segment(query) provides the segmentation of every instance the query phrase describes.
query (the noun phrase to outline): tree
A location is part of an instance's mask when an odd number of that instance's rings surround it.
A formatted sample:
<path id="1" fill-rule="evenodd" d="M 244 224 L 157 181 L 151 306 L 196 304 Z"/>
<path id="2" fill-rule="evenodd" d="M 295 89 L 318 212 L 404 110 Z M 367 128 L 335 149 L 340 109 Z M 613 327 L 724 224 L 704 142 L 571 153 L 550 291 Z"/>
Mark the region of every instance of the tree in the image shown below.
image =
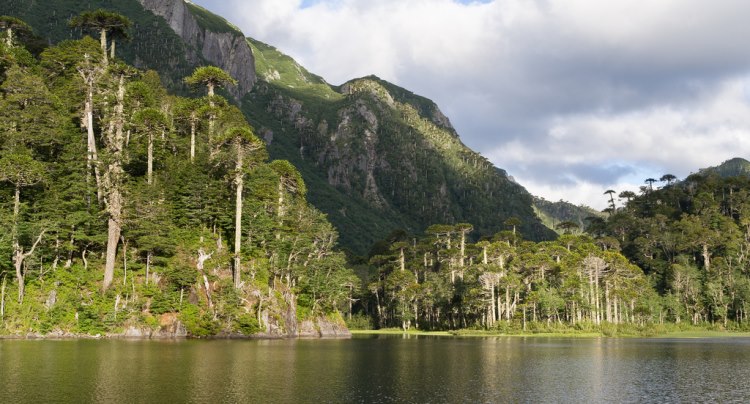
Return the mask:
<path id="1" fill-rule="evenodd" d="M 220 87 L 229 84 L 236 85 L 237 81 L 222 69 L 214 66 L 204 66 L 196 69 L 191 76 L 185 78 L 185 82 L 190 85 L 205 85 L 207 89 L 207 93 L 210 98 L 214 96 L 215 87 Z"/>
<path id="2" fill-rule="evenodd" d="M 556 226 L 556 227 L 563 230 L 565 234 L 571 234 L 574 230 L 575 229 L 579 229 L 580 227 L 579 225 L 573 222 L 569 221 L 565 221 L 560 223 Z"/>
<path id="3" fill-rule="evenodd" d="M 229 153 L 234 164 L 234 169 L 232 174 L 232 180 L 236 190 L 235 201 L 235 227 L 233 281 L 235 288 L 240 288 L 242 219 L 244 177 L 246 172 L 253 162 L 252 158 L 265 157 L 264 154 L 259 152 L 264 150 L 264 143 L 254 135 L 249 127 L 236 127 L 228 130 L 224 135 L 224 142 L 229 145 Z"/>
<path id="4" fill-rule="evenodd" d="M 199 114 L 202 106 L 200 100 L 180 98 L 177 102 L 174 110 L 175 120 L 177 121 L 176 126 L 180 127 L 186 123 L 189 127 L 190 141 L 189 154 L 191 163 L 194 162 L 196 153 L 196 138 L 199 121 L 200 123 Z"/>
<path id="5" fill-rule="evenodd" d="M 513 228 L 512 229 L 513 235 L 517 234 L 516 233 L 516 228 L 522 224 L 521 220 L 517 217 L 513 216 L 508 219 L 504 222 L 505 226 Z"/>
<path id="6" fill-rule="evenodd" d="M 5 39 L 5 43 L 8 48 L 14 47 L 14 33 L 23 35 L 28 34 L 32 32 L 32 28 L 28 24 L 21 20 L 17 18 L 10 16 L 0 16 L 0 29 L 4 29 L 6 32 Z"/>
<path id="7" fill-rule="evenodd" d="M 626 201 L 626 203 L 628 203 L 636 197 L 636 194 L 632 191 L 623 191 L 617 196 L 621 199 L 625 199 Z"/>
<path id="8" fill-rule="evenodd" d="M 653 178 L 647 178 L 644 182 L 648 184 L 649 186 L 649 191 L 653 191 L 653 183 L 656 182 L 657 182 L 657 180 Z"/>
<path id="9" fill-rule="evenodd" d="M 285 160 L 274 160 L 269 165 L 272 170 L 279 176 L 278 191 L 278 200 L 277 215 L 280 221 L 285 214 L 284 197 L 285 193 L 288 192 L 304 197 L 306 195 L 307 189 L 302 177 L 295 167 L 289 162 Z"/>
<path id="10" fill-rule="evenodd" d="M 146 108 L 135 113 L 133 120 L 137 131 L 145 136 L 147 140 L 147 184 L 151 185 L 153 181 L 154 143 L 157 134 L 163 136 L 168 129 L 168 125 L 165 115 L 155 108 Z"/>
<path id="11" fill-rule="evenodd" d="M 111 32 L 113 36 L 127 37 L 127 29 L 131 26 L 131 21 L 126 17 L 120 14 L 101 9 L 93 11 L 87 11 L 71 18 L 69 25 L 72 27 L 77 27 L 90 30 L 98 31 L 100 34 L 100 44 L 103 57 L 102 61 L 105 65 L 108 63 L 107 52 L 107 34 Z M 114 59 L 114 40 L 113 42 L 111 52 Z"/>
<path id="12" fill-rule="evenodd" d="M 665 182 L 668 184 L 666 185 L 671 185 L 675 180 L 676 182 L 677 177 L 671 174 L 665 174 L 658 180 L 661 182 Z"/>
<path id="13" fill-rule="evenodd" d="M 616 208 L 613 196 L 615 193 L 615 191 L 610 189 L 604 192 L 605 195 L 609 195 L 610 199 L 610 206 L 614 211 Z"/>
<path id="14" fill-rule="evenodd" d="M 105 133 L 104 139 L 107 155 L 107 161 L 103 176 L 104 202 L 108 218 L 108 233 L 106 253 L 106 258 L 102 288 L 104 290 L 108 289 L 113 280 L 117 247 L 119 243 L 122 229 L 122 211 L 124 203 L 123 192 L 124 173 L 123 169 L 125 141 L 124 123 L 125 78 L 133 73 L 127 66 L 118 65 L 110 68 L 113 80 L 114 94 L 110 94 L 112 101 L 112 112 L 108 119 L 108 123 Z"/>
<path id="15" fill-rule="evenodd" d="M 20 304 L 23 300 L 24 292 L 24 275 L 22 271 L 24 260 L 33 254 L 34 250 L 40 241 L 44 231 L 41 232 L 29 251 L 25 252 L 20 242 L 19 231 L 19 224 L 21 200 L 21 189 L 38 183 L 44 178 L 44 166 L 39 162 L 33 159 L 29 151 L 25 149 L 18 148 L 5 152 L 0 159 L 0 181 L 6 181 L 11 183 L 14 187 L 13 219 L 12 220 L 11 237 L 13 252 L 13 258 L 18 286 L 18 300 Z"/>
<path id="16" fill-rule="evenodd" d="M 87 170 L 86 177 L 88 183 L 92 168 L 94 172 L 97 189 L 97 199 L 101 202 L 103 197 L 103 193 L 96 139 L 94 125 L 94 97 L 97 84 L 105 73 L 105 69 L 100 66 L 91 59 L 88 54 L 84 54 L 84 61 L 77 65 L 76 67 L 85 89 L 85 98 L 83 110 L 83 125 L 86 129 L 87 133 Z"/>

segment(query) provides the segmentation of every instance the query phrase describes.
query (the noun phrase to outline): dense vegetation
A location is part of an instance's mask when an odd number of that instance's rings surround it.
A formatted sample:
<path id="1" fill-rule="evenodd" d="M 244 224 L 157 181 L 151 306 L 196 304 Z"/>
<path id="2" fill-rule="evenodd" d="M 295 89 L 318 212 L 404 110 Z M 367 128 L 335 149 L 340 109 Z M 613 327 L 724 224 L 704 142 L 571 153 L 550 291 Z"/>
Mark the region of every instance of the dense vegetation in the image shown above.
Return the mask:
<path id="1" fill-rule="evenodd" d="M 69 20 L 83 12 L 101 8 L 107 9 L 125 16 L 133 23 L 126 36 L 117 41 L 117 56 L 138 68 L 147 68 L 158 72 L 163 83 L 172 91 L 184 95 L 189 93 L 181 78 L 190 74 L 196 61 L 190 59 L 188 46 L 169 26 L 163 19 L 144 9 L 138 0 L 89 0 L 84 2 L 77 0 L 34 1 L 20 0 L 8 0 L 0 2 L 0 15 L 12 15 L 21 19 L 33 27 L 38 39 L 26 44 L 35 55 L 50 43 L 57 43 L 64 40 L 81 37 L 79 29 L 71 30 L 68 24 Z M 195 12 L 197 20 L 201 22 L 208 22 L 213 26 L 227 31 L 226 24 L 220 24 L 218 18 L 200 18 L 208 12 L 194 5 L 191 9 Z M 98 40 L 98 33 L 90 32 Z"/>
<path id="2" fill-rule="evenodd" d="M 649 284 L 649 280 L 638 267 L 630 263 L 624 256 L 601 241 L 588 236 L 567 234 L 557 240 L 537 243 L 523 240 L 515 231 L 504 231 L 476 243 L 466 242 L 473 226 L 466 224 L 454 225 L 432 225 L 423 238 L 396 233 L 373 250 L 370 263 L 377 269 L 367 287 L 363 307 L 379 327 L 417 327 L 425 329 L 492 328 L 506 331 L 527 329 L 527 325 L 596 327 L 605 323 L 644 326 L 663 316 L 659 297 Z"/>
<path id="3" fill-rule="evenodd" d="M 648 179 L 636 197 L 627 192 L 622 196 L 631 200 L 623 206 L 617 206 L 606 220 L 593 222 L 589 230 L 593 234 L 608 240 L 650 277 L 655 288 L 663 297 L 663 305 L 671 320 L 676 322 L 687 321 L 694 323 L 712 322 L 727 326 L 731 323 L 746 324 L 750 299 L 750 265 L 747 254 L 750 248 L 750 177 L 746 175 L 720 176 L 729 173 L 739 160 L 731 160 L 722 166 L 691 175 L 679 183 L 672 175 L 661 176 L 664 186 L 660 189 L 654 189 L 655 179 Z"/>
<path id="4" fill-rule="evenodd" d="M 664 187 L 654 188 L 655 179 L 648 179 L 638 193 L 626 191 L 619 194 L 624 204 L 619 206 L 612 195 L 608 215 L 588 217 L 587 235 L 572 227 L 556 241 L 538 243 L 523 241 L 510 230 L 475 243 L 466 243 L 466 236 L 473 230 L 470 224 L 431 226 L 423 238 L 396 232 L 371 251 L 370 266 L 373 272 L 364 290 L 361 307 L 378 327 L 417 327 L 426 329 L 487 328 L 509 331 L 528 329 L 559 329 L 602 330 L 606 327 L 628 327 L 635 332 L 654 329 L 668 323 L 715 327 L 721 329 L 747 329 L 750 303 L 750 176 L 719 176 L 738 164 L 736 159 L 719 167 L 703 170 L 678 183 L 673 175 L 662 176 Z"/>
<path id="5" fill-rule="evenodd" d="M 540 197 L 534 197 L 534 209 L 544 225 L 555 230 L 560 234 L 573 230 L 577 232 L 583 231 L 591 217 L 604 217 L 603 213 L 586 206 L 577 206 L 565 201 L 550 202 Z"/>
<path id="6" fill-rule="evenodd" d="M 72 20 L 72 24 L 84 31 L 91 29 L 101 41 L 89 37 L 61 42 L 32 56 L 18 39 L 31 29 L 20 20 L 3 18 L 16 32 L 4 31 L 0 48 L 0 143 L 0 333 L 23 334 L 32 332 L 117 333 L 128 327 L 160 328 L 179 318 L 192 335 L 268 332 L 293 335 L 298 320 L 337 312 L 345 303 L 356 282 L 341 253 L 335 251 L 337 233 L 322 214 L 305 201 L 307 188 L 298 171 L 287 161 L 268 161 L 264 143 L 258 139 L 238 108 L 212 91 L 233 79 L 216 67 L 199 67 L 185 82 L 208 90 L 208 96 L 194 99 L 168 95 L 157 72 L 138 70 L 123 63 L 114 52 L 113 41 L 128 20 L 118 14 L 96 11 Z"/>
<path id="7" fill-rule="evenodd" d="M 750 286 L 750 179 L 747 161 L 737 158 L 679 181 L 672 175 L 647 180 L 639 192 L 606 190 L 610 206 L 603 215 L 564 203 L 535 202 L 540 216 L 563 235 L 558 238 L 534 216 L 531 196 L 508 176 L 462 144 L 450 124 L 431 101 L 372 76 L 353 81 L 333 87 L 269 45 L 251 40 L 259 81 L 238 107 L 215 92 L 235 79 L 216 67 L 188 68 L 181 48 L 159 60 L 157 50 L 180 39 L 134 1 L 120 2 L 116 10 L 137 16 L 133 21 L 111 12 L 86 12 L 68 22 L 74 4 L 62 0 L 51 3 L 67 16 L 64 28 L 56 17 L 46 38 L 95 35 L 47 46 L 22 19 L 0 17 L 0 333 L 118 333 L 130 327 L 163 328 L 181 321 L 192 335 L 273 333 L 292 336 L 300 320 L 344 312 L 354 326 L 436 329 L 483 328 L 506 331 L 559 328 L 587 330 L 612 326 L 645 329 L 669 323 L 746 329 Z M 160 69 L 176 68 L 169 77 L 132 67 L 121 61 L 120 50 L 132 58 L 150 54 Z M 220 18 L 191 6 L 203 26 L 219 30 L 235 30 Z M 208 95 L 195 99 L 171 95 L 162 84 L 181 91 L 190 87 Z M 39 18 L 37 3 L 11 2 L 5 5 Z M 327 218 L 347 237 L 341 243 L 357 254 L 337 252 L 337 232 Z M 152 39 L 120 45 L 133 29 Z"/>

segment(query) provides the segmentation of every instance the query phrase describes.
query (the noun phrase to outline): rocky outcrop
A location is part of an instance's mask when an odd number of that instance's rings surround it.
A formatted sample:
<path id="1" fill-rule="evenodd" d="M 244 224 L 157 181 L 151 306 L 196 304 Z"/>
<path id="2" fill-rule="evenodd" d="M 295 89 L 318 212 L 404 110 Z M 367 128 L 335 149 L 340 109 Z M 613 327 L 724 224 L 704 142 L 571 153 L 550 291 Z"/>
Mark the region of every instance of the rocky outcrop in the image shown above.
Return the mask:
<path id="1" fill-rule="evenodd" d="M 312 320 L 303 320 L 299 326 L 298 333 L 298 338 L 351 338 L 351 333 L 342 321 L 336 321 L 323 317 L 319 317 Z"/>
<path id="2" fill-rule="evenodd" d="M 251 91 L 256 80 L 254 55 L 246 39 L 240 31 L 232 29 L 225 32 L 214 32 L 201 26 L 184 0 L 139 0 L 144 8 L 165 19 L 174 32 L 182 38 L 189 47 L 187 58 L 191 64 L 199 65 L 205 62 L 215 65 L 226 71 L 237 80 L 238 84 L 227 89 L 238 100 Z"/>

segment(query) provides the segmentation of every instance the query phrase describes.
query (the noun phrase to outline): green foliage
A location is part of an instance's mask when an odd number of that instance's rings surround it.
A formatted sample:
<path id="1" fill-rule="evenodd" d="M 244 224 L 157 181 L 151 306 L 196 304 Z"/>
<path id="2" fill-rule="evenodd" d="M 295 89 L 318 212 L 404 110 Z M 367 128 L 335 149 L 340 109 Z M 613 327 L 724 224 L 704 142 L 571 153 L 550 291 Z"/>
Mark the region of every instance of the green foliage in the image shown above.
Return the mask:
<path id="1" fill-rule="evenodd" d="M 292 164 L 285 161 L 268 162 L 264 143 L 256 137 L 241 111 L 219 96 L 196 101 L 168 95 L 155 71 L 141 72 L 117 61 L 105 68 L 100 47 L 89 37 L 52 46 L 26 66 L 9 57 L 0 81 L 0 127 L 5 135 L 0 140 L 0 274 L 7 285 L 2 333 L 21 335 L 28 333 L 117 334 L 130 327 L 169 331 L 181 320 L 192 336 L 203 337 L 224 333 L 250 335 L 266 329 L 294 329 L 296 301 L 302 316 L 324 316 L 342 309 L 357 287 L 343 254 L 336 251 L 337 233 L 322 214 L 307 204 L 305 182 Z M 108 245 L 116 246 L 113 281 L 102 293 L 102 272 Z M 235 197 L 243 201 L 241 229 L 234 229 Z M 107 236 L 114 218 L 119 225 L 119 238 L 112 240 Z M 239 284 L 232 283 L 233 262 L 241 262 Z M 228 249 L 238 233 L 242 252 Z M 80 117 L 89 110 L 93 116 L 92 128 Z M 247 181 L 243 192 L 237 193 L 237 178 Z M 113 211 L 112 204 L 121 204 L 120 211 Z"/>
<path id="2" fill-rule="evenodd" d="M 559 228 L 559 224 L 567 222 L 577 225 L 579 229 L 584 229 L 593 218 L 598 218 L 603 217 L 602 213 L 586 206 L 576 206 L 567 202 L 562 201 L 554 202 L 547 201 L 542 198 L 534 197 L 534 209 L 546 227 L 557 230 L 559 234 L 565 233 L 563 229 Z"/>
<path id="3" fill-rule="evenodd" d="M 28 23 L 40 37 L 43 44 L 58 43 L 71 38 L 71 28 L 67 25 L 71 16 L 101 8 L 110 13 L 116 13 L 126 17 L 132 24 L 128 31 L 131 41 L 118 41 L 117 46 L 117 56 L 132 64 L 137 62 L 139 66 L 146 66 L 159 72 L 164 83 L 174 91 L 183 92 L 187 91 L 181 79 L 195 68 L 188 61 L 189 49 L 182 39 L 172 30 L 164 19 L 147 10 L 136 0 L 95 0 L 84 2 L 73 0 L 57 0 L 49 2 L 32 2 L 17 0 L 0 2 L 0 13 L 10 15 L 21 19 Z M 100 44 L 95 41 L 97 50 Z M 73 37 L 79 36 L 77 31 Z M 102 51 L 97 51 L 100 57 Z"/>
<path id="4" fill-rule="evenodd" d="M 742 174 L 743 160 L 734 158 L 716 169 L 707 169 L 676 183 L 674 176 L 664 175 L 661 181 L 666 184 L 661 188 L 643 187 L 639 195 L 632 192 L 627 195 L 629 201 L 610 216 L 606 222 L 597 225 L 597 233 L 616 241 L 624 255 L 642 268 L 650 276 L 659 295 L 665 316 L 671 321 L 698 324 L 709 322 L 727 329 L 731 322 L 745 323 L 747 303 L 748 268 L 743 252 L 748 248 L 747 239 L 750 208 L 747 204 L 747 197 L 750 193 L 750 178 L 745 175 L 723 176 L 732 173 Z M 647 313 L 653 313 L 653 303 L 638 310 Z"/>
<path id="5" fill-rule="evenodd" d="M 231 33 L 242 34 L 240 30 L 223 18 L 210 12 L 202 7 L 190 2 L 185 3 L 190 12 L 195 18 L 199 25 L 203 28 L 210 31 L 218 33 L 230 32 Z"/>
<path id="6" fill-rule="evenodd" d="M 256 58 L 256 68 L 260 81 L 243 102 L 243 109 L 259 135 L 267 141 L 271 158 L 287 160 L 296 166 L 307 184 L 310 201 L 326 213 L 342 234 L 342 244 L 357 254 L 364 254 L 372 243 L 387 236 L 393 229 L 404 228 L 414 232 L 422 231 L 433 222 L 472 223 L 478 230 L 473 237 L 488 236 L 504 228 L 503 222 L 510 217 L 522 218 L 519 231 L 534 240 L 554 238 L 554 233 L 542 226 L 531 208 L 531 196 L 485 159 L 464 146 L 447 119 L 431 101 L 374 77 L 353 80 L 338 88 L 329 85 L 271 46 L 250 39 Z"/>
<path id="7" fill-rule="evenodd" d="M 227 84 L 231 84 L 235 85 L 237 82 L 227 73 L 218 67 L 212 66 L 203 66 L 198 68 L 189 76 L 184 79 L 186 83 L 193 86 L 204 85 L 208 87 L 209 91 L 209 96 L 212 96 L 214 87 L 219 87 Z"/>
<path id="8" fill-rule="evenodd" d="M 245 335 L 252 335 L 262 331 L 257 318 L 250 314 L 242 314 L 235 319 L 236 328 Z"/>
<path id="9" fill-rule="evenodd" d="M 127 31 L 132 24 L 128 18 L 120 14 L 102 9 L 98 9 L 93 11 L 85 11 L 78 15 L 71 18 L 69 24 L 72 27 L 78 27 L 92 30 L 97 34 L 102 30 L 110 32 L 118 32 L 120 35 L 127 36 Z"/>
<path id="10" fill-rule="evenodd" d="M 371 330 L 374 328 L 373 325 L 372 317 L 362 314 L 352 315 L 351 318 L 345 318 L 345 322 L 348 329 L 353 330 Z"/>
<path id="11" fill-rule="evenodd" d="M 195 337 L 205 337 L 215 335 L 220 330 L 220 326 L 217 321 L 215 321 L 209 313 L 203 311 L 198 307 L 192 304 L 187 304 L 182 307 L 180 314 L 180 319 L 185 326 L 189 334 Z"/>

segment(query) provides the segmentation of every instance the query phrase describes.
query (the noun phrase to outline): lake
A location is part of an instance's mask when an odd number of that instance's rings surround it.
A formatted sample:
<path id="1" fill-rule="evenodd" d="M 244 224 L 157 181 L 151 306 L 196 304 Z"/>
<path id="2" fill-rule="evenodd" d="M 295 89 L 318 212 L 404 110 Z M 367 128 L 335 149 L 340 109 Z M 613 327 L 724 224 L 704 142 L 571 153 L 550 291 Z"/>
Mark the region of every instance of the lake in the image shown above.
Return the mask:
<path id="1" fill-rule="evenodd" d="M 584 403 L 615 402 L 750 402 L 750 338 L 695 339 L 639 339 L 487 338 L 372 336 L 356 336 L 350 340 L 192 340 L 170 341 L 122 340 L 0 340 L 0 403 L 104 402 L 141 403 L 149 402 L 168 403 L 393 403 L 491 403 L 514 402 L 542 403 L 555 402 Z"/>

